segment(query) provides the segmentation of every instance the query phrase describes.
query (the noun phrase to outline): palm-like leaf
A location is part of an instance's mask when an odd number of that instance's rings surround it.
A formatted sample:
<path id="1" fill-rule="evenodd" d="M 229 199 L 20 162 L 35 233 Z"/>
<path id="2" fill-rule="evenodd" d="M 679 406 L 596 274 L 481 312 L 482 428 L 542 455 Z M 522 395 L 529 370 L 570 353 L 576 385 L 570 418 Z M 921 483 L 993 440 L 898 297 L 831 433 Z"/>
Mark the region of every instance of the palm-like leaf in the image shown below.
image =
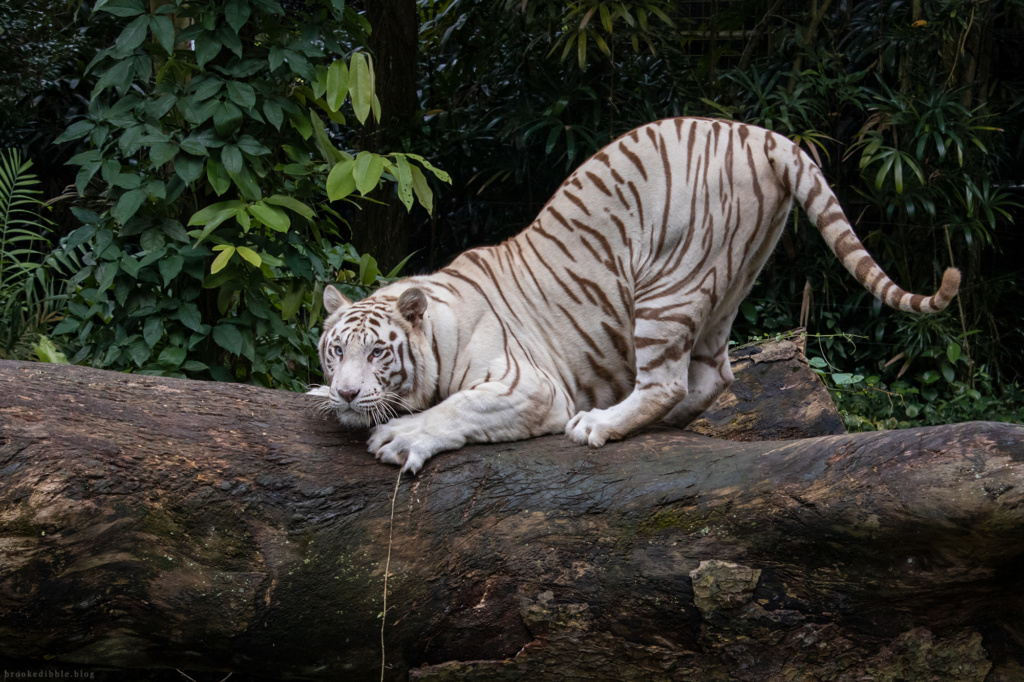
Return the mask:
<path id="1" fill-rule="evenodd" d="M 38 213 L 42 204 L 39 199 L 38 179 L 30 170 L 32 161 L 23 161 L 18 150 L 10 149 L 0 154 L 0 357 L 27 358 L 32 356 L 32 344 L 45 329 L 59 318 L 59 306 L 52 292 L 52 284 L 41 264 L 45 255 L 41 248 L 49 243 L 44 235 L 49 229 L 50 221 Z"/>
<path id="2" fill-rule="evenodd" d="M 7 299 L 15 290 L 19 289 L 40 265 L 42 253 L 38 247 L 48 243 L 43 234 L 48 231 L 48 221 L 39 215 L 38 210 L 41 205 L 39 198 L 38 179 L 34 174 L 29 172 L 31 161 L 22 161 L 18 150 L 10 149 L 0 155 L 0 299 Z"/>

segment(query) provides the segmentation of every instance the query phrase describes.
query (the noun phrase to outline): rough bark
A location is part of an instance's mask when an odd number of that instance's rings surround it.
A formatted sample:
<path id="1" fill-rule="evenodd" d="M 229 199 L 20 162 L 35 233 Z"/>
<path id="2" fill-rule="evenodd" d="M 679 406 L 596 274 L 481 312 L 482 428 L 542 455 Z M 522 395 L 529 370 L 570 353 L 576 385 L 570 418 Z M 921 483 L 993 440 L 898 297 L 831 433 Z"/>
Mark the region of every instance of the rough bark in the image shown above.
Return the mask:
<path id="1" fill-rule="evenodd" d="M 452 680 L 620 679 L 653 680 L 1013 680 L 1024 639 L 1024 486 L 1024 426 L 974 423 L 945 427 L 776 441 L 726 441 L 669 429 L 654 430 L 592 452 L 557 437 L 473 447 L 435 457 L 417 479 L 403 479 L 396 498 L 385 636 L 387 679 Z M 76 367 L 0 362 L 0 655 L 6 667 L 105 666 L 117 669 L 167 668 L 238 672 L 237 679 L 378 679 L 381 597 L 396 469 L 377 464 L 364 450 L 365 434 L 344 432 L 311 413 L 306 396 L 243 386 L 126 375 Z"/>
<path id="2" fill-rule="evenodd" d="M 418 105 L 417 90 L 418 21 L 419 13 L 415 0 L 375 0 L 366 3 L 366 17 L 373 29 L 367 43 L 373 56 L 376 76 L 376 92 L 381 105 L 382 120 L 379 125 L 371 116 L 365 124 L 361 140 L 361 148 L 381 153 L 405 151 L 402 143 L 408 139 Z M 386 184 L 370 194 L 371 201 L 363 203 L 353 218 L 353 242 L 359 251 L 374 256 L 384 272 L 388 272 L 408 255 L 409 236 L 412 228 L 412 216 L 402 203 L 392 185 Z"/>

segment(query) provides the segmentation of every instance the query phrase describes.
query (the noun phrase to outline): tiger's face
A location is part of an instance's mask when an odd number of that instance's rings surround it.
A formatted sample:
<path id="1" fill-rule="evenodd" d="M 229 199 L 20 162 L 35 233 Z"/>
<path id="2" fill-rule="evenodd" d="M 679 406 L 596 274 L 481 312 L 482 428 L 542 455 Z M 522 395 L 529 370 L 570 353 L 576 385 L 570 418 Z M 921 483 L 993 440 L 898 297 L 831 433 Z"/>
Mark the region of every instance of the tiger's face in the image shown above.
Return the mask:
<path id="1" fill-rule="evenodd" d="M 319 354 L 326 385 L 317 393 L 327 398 L 327 408 L 334 413 L 341 424 L 348 427 L 367 427 L 382 424 L 413 408 L 408 399 L 415 389 L 417 364 L 412 351 L 410 335 L 414 333 L 426 305 L 425 295 L 418 289 L 409 289 L 396 299 L 392 297 L 371 297 L 353 304 L 332 286 L 325 288 L 324 303 L 329 314 L 319 344 Z"/>

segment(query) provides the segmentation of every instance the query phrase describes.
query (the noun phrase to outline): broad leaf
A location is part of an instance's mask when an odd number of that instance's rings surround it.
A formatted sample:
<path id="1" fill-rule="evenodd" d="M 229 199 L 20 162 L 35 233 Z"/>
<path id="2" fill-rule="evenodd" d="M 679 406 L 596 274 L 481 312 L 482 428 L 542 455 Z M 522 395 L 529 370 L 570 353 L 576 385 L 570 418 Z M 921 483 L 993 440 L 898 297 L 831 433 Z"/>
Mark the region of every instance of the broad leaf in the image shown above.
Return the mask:
<path id="1" fill-rule="evenodd" d="M 229 97 L 236 104 L 241 107 L 253 107 L 256 102 L 255 92 L 251 86 L 247 84 L 234 81 L 229 81 L 226 86 Z"/>
<path id="2" fill-rule="evenodd" d="M 146 40 L 149 27 L 149 17 L 146 15 L 140 15 L 126 26 L 115 41 L 115 54 L 119 55 L 123 57 L 129 55 Z"/>
<path id="3" fill-rule="evenodd" d="M 410 164 L 410 170 L 412 178 L 412 187 L 418 201 L 429 213 L 432 213 L 433 203 L 433 194 L 428 182 L 422 171 L 416 166 Z"/>
<path id="4" fill-rule="evenodd" d="M 212 158 L 207 161 L 207 180 L 218 196 L 222 195 L 231 187 L 231 178 L 224 166 L 218 161 Z"/>
<path id="5" fill-rule="evenodd" d="M 349 89 L 352 100 L 354 113 L 360 123 L 365 123 L 370 113 L 374 93 L 370 58 L 363 53 L 357 52 L 350 57 L 351 68 L 349 78 Z"/>
<path id="6" fill-rule="evenodd" d="M 145 189 L 133 189 L 121 195 L 113 209 L 111 210 L 111 214 L 120 224 L 124 224 L 135 214 L 147 197 L 147 193 Z"/>
<path id="7" fill-rule="evenodd" d="M 213 337 L 215 342 L 222 348 L 236 355 L 240 355 L 242 351 L 242 336 L 236 326 L 225 323 L 221 323 L 213 329 Z"/>
<path id="8" fill-rule="evenodd" d="M 214 260 L 211 266 L 210 274 L 215 274 L 224 268 L 228 263 L 235 252 L 235 247 L 230 245 L 222 245 L 224 244 L 213 247 L 214 252 L 220 250 L 221 252 Z"/>
<path id="9" fill-rule="evenodd" d="M 235 248 L 238 255 L 255 267 L 260 267 L 262 261 L 260 257 L 256 252 L 249 248 L 244 246 L 239 246 Z"/>
<path id="10" fill-rule="evenodd" d="M 414 194 L 412 186 L 412 176 L 411 167 L 406 157 L 398 155 L 396 160 L 398 189 L 398 194 L 400 199 L 407 210 L 411 210 L 414 199 Z"/>
<path id="11" fill-rule="evenodd" d="M 363 151 L 357 156 L 355 167 L 353 173 L 356 183 L 356 187 L 364 196 L 378 186 L 384 165 L 384 158 L 378 155 Z"/>
<path id="12" fill-rule="evenodd" d="M 334 201 L 347 197 L 355 190 L 356 184 L 352 173 L 355 163 L 353 159 L 344 159 L 336 164 L 328 176 L 326 187 L 328 199 Z"/>
<path id="13" fill-rule="evenodd" d="M 314 211 L 302 202 L 292 197 L 284 195 L 274 195 L 263 200 L 267 204 L 271 204 L 284 207 L 289 209 L 310 220 L 314 217 Z"/>
<path id="14" fill-rule="evenodd" d="M 240 109 L 234 104 L 230 102 L 220 102 L 213 111 L 213 118 L 215 129 L 220 136 L 226 138 L 240 126 L 242 121 L 243 115 Z"/>
<path id="15" fill-rule="evenodd" d="M 250 17 L 250 7 L 247 0 L 228 0 L 225 5 L 224 9 L 225 19 L 234 32 L 238 33 Z"/>
<path id="16" fill-rule="evenodd" d="M 290 220 L 287 214 L 280 209 L 260 201 L 249 207 L 250 213 L 264 224 L 272 229 L 280 232 L 284 232 L 288 230 L 290 226 Z"/>
<path id="17" fill-rule="evenodd" d="M 332 111 L 338 111 L 346 97 L 348 93 L 349 73 L 348 67 L 343 60 L 335 60 L 328 69 L 326 99 L 328 106 Z"/>
<path id="18" fill-rule="evenodd" d="M 221 150 L 221 162 L 228 173 L 238 173 L 242 171 L 243 161 L 242 153 L 236 145 L 232 144 L 228 144 Z"/>
<path id="19" fill-rule="evenodd" d="M 164 50 L 169 55 L 173 54 L 175 32 L 173 23 L 170 17 L 163 15 L 150 17 L 149 25 L 156 41 Z"/>
<path id="20" fill-rule="evenodd" d="M 204 163 L 204 159 L 200 157 L 196 157 L 185 154 L 179 154 L 175 159 L 175 172 L 186 185 L 190 185 L 202 175 Z"/>

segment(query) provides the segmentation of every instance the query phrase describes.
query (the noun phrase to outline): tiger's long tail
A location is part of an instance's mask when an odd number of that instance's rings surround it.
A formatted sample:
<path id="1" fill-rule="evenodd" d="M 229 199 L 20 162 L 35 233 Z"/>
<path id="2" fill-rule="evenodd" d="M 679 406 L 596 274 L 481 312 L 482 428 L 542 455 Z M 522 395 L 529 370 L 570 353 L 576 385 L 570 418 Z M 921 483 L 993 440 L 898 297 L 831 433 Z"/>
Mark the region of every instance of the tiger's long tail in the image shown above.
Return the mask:
<path id="1" fill-rule="evenodd" d="M 895 284 L 869 254 L 854 232 L 838 201 L 817 165 L 801 150 L 787 139 L 770 133 L 766 138 L 765 150 L 779 180 L 787 191 L 791 192 L 817 227 L 830 248 L 841 261 L 844 266 L 865 289 L 888 306 L 902 311 L 932 313 L 943 310 L 958 292 L 961 278 L 960 270 L 952 267 L 945 269 L 939 290 L 931 296 L 909 293 Z"/>

